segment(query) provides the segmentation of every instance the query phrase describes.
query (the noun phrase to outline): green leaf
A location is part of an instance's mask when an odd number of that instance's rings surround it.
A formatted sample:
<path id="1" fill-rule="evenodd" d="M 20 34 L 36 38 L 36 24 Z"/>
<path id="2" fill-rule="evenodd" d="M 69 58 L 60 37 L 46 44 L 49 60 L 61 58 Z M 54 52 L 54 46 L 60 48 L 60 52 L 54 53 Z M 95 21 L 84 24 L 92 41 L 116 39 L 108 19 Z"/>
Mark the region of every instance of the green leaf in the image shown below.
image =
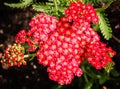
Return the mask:
<path id="1" fill-rule="evenodd" d="M 50 8 L 48 4 L 47 6 L 45 3 L 36 3 L 38 4 L 33 4 L 32 6 L 34 10 L 43 12 L 48 13 Z"/>
<path id="2" fill-rule="evenodd" d="M 119 73 L 118 72 L 115 68 L 111 70 L 111 75 L 114 77 L 118 77 L 119 75 Z"/>
<path id="3" fill-rule="evenodd" d="M 92 27 L 95 31 L 100 32 L 99 25 L 100 24 L 92 24 Z"/>
<path id="4" fill-rule="evenodd" d="M 97 12 L 97 14 L 99 18 L 99 24 L 100 30 L 106 40 L 109 40 L 112 36 L 112 29 L 111 28 L 108 20 L 104 13 Z"/>
<path id="5" fill-rule="evenodd" d="M 53 89 L 62 89 L 64 87 L 61 85 L 55 85 L 55 86 L 51 88 Z"/>
<path id="6" fill-rule="evenodd" d="M 106 3 L 110 1 L 108 0 L 82 0 L 83 3 L 88 4 L 88 3 L 94 5 L 100 5 L 102 3 Z"/>
<path id="7" fill-rule="evenodd" d="M 110 1 L 111 0 L 82 0 L 84 3 L 89 4 L 87 3 L 94 5 L 100 5 L 102 3 L 106 3 Z"/>
<path id="8" fill-rule="evenodd" d="M 105 76 L 99 79 L 99 84 L 102 84 L 106 82 L 107 80 L 107 78 Z"/>
<path id="9" fill-rule="evenodd" d="M 86 82 L 84 89 L 91 89 L 93 85 L 93 83 L 92 82 L 88 82 L 87 84 Z"/>
<path id="10" fill-rule="evenodd" d="M 14 8 L 21 8 L 28 7 L 30 5 L 32 5 L 30 4 L 34 1 L 32 0 L 22 0 L 18 3 L 4 3 L 4 5 Z"/>
<path id="11" fill-rule="evenodd" d="M 104 72 L 101 76 L 101 78 L 99 78 L 99 84 L 104 84 L 108 79 L 109 81 L 109 77 L 110 78 L 108 73 L 105 71 Z"/>

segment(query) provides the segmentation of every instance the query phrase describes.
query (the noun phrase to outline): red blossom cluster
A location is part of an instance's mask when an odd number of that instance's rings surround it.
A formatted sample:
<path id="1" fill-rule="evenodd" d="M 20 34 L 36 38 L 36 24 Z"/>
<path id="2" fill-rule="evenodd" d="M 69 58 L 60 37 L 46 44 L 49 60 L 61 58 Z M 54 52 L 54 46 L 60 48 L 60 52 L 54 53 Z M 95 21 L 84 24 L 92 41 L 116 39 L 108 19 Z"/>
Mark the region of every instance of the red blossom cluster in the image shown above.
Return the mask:
<path id="1" fill-rule="evenodd" d="M 21 30 L 15 37 L 15 42 L 18 43 L 26 43 L 24 42 L 28 43 L 29 46 L 28 51 L 32 51 L 32 52 L 36 50 L 37 46 L 38 45 L 39 45 L 43 42 L 47 41 L 47 38 L 48 40 L 50 34 L 54 31 L 55 31 L 56 27 L 56 23 L 58 22 L 56 18 L 57 17 L 47 15 L 43 13 L 40 13 L 40 15 L 32 19 L 29 24 L 31 28 L 28 32 L 25 32 L 25 30 Z"/>
<path id="2" fill-rule="evenodd" d="M 81 24 L 85 23 L 83 22 L 88 22 L 89 27 L 91 25 L 89 24 L 90 22 L 97 23 L 98 21 L 98 17 L 95 10 L 94 10 L 93 6 L 92 6 L 89 4 L 84 4 L 80 2 L 71 2 L 70 6 L 65 10 L 65 14 L 67 17 L 68 21 L 72 22 L 71 21 L 79 22 Z"/>
<path id="3" fill-rule="evenodd" d="M 25 47 L 23 47 L 19 44 L 15 44 L 12 46 L 10 46 L 7 48 L 6 49 L 4 52 L 4 56 L 3 54 L 1 62 L 3 67 L 4 69 L 5 67 L 5 69 L 12 66 L 16 66 L 20 67 L 22 64 L 25 65 L 26 65 L 26 62 L 24 58 L 24 52 L 23 54 L 24 48 Z"/>
<path id="4" fill-rule="evenodd" d="M 19 31 L 17 35 L 15 37 L 15 42 L 19 44 L 22 44 L 20 43 L 24 44 L 26 41 L 26 31 L 24 30 L 20 30 L 22 31 Z"/>
<path id="5" fill-rule="evenodd" d="M 112 62 L 111 56 L 112 58 L 116 53 L 110 48 L 112 47 L 107 48 L 106 46 L 107 45 L 101 42 L 96 42 L 96 43 L 89 45 L 86 47 L 86 52 L 87 50 L 86 54 L 86 58 L 88 58 L 88 62 L 97 69 L 99 70 L 106 66 L 108 63 L 108 62 Z M 110 52 L 110 56 L 109 54 Z"/>
<path id="6" fill-rule="evenodd" d="M 40 15 L 32 19 L 30 23 L 29 24 L 31 28 L 32 29 L 28 31 L 30 32 L 27 33 L 28 36 L 32 36 L 33 40 L 34 43 L 39 44 L 40 41 L 47 41 L 48 38 L 50 33 L 54 31 L 55 31 L 56 27 L 57 20 L 56 17 L 52 16 L 46 15 L 43 13 L 40 14 Z"/>
<path id="7" fill-rule="evenodd" d="M 98 34 L 90 27 L 91 22 L 96 23 L 98 22 L 98 18 L 96 13 L 94 9 L 91 5 L 87 5 L 83 4 L 80 2 L 74 2 L 70 4 L 70 6 L 65 11 L 65 16 L 60 18 L 60 20 L 58 21 L 56 30 L 49 38 L 46 42 L 44 42 L 40 49 L 37 52 L 37 58 L 40 64 L 43 64 L 44 66 L 48 66 L 47 72 L 48 70 L 49 74 L 49 78 L 52 80 L 56 81 L 60 84 L 62 85 L 65 84 L 70 84 L 74 76 L 81 76 L 83 72 L 82 71 L 80 67 L 80 64 L 86 59 L 88 59 L 88 62 L 97 69 L 101 69 L 107 65 L 107 63 L 112 61 L 110 56 L 108 55 L 109 51 L 112 55 L 115 55 L 115 52 L 111 50 L 108 49 L 104 43 L 100 42 L 100 38 Z"/>
<path id="8" fill-rule="evenodd" d="M 75 75 L 76 76 L 80 77 L 83 73 L 82 69 L 80 67 L 81 63 L 85 60 L 88 60 L 89 63 L 97 69 L 101 69 L 106 66 L 108 62 L 112 62 L 111 56 L 112 58 L 115 54 L 115 52 L 109 47 L 108 49 L 104 43 L 100 42 L 100 38 L 98 34 L 91 28 L 91 23 L 97 24 L 98 20 L 99 20 L 97 15 L 96 12 L 92 6 L 88 4 L 86 5 L 80 2 L 71 2 L 70 6 L 65 10 L 65 16 L 61 17 L 59 21 L 53 16 L 46 15 L 42 13 L 38 16 L 32 19 L 29 25 L 30 25 L 31 29 L 27 32 L 23 30 L 18 33 L 15 38 L 16 43 L 20 43 L 25 44 L 23 43 L 28 43 L 29 47 L 28 51 L 35 51 L 37 57 L 39 64 L 41 64 L 48 67 L 46 72 L 49 72 L 49 78 L 52 80 L 57 81 L 60 85 L 66 84 L 70 84 Z M 10 60 L 13 60 L 13 57 L 17 57 L 9 53 L 11 53 L 10 49 L 9 48 L 5 53 L 7 55 L 8 53 L 11 55 Z M 18 54 L 17 56 L 18 59 L 24 58 L 24 56 L 20 57 Z M 37 51 L 34 50 L 38 47 Z M 8 61 L 7 59 L 5 62 Z M 12 65 L 14 64 L 13 62 Z"/>
<path id="9" fill-rule="evenodd" d="M 50 36 L 49 40 L 44 43 L 40 50 L 38 50 L 36 56 L 37 54 L 37 58 L 40 64 L 43 64 L 44 66 L 48 66 L 49 78 L 52 80 L 56 81 L 60 84 L 62 85 L 63 84 L 70 84 L 72 79 L 73 79 L 74 75 L 79 76 L 83 75 L 82 74 L 82 70 L 79 67 L 79 66 L 82 62 L 84 60 L 80 57 L 83 53 L 84 51 L 81 46 L 80 48 L 79 41 L 79 40 L 76 35 L 77 34 L 73 34 L 71 37 L 67 37 L 63 35 L 61 35 L 57 32 L 56 32 Z"/>

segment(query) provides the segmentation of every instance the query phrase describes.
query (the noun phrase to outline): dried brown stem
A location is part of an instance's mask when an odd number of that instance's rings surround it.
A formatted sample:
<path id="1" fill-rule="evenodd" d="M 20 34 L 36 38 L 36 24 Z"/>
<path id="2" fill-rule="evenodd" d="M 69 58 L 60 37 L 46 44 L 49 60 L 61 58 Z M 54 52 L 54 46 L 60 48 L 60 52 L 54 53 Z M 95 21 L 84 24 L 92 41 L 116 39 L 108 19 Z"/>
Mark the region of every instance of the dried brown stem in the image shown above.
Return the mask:
<path id="1" fill-rule="evenodd" d="M 119 43 L 120 43 L 120 38 L 119 40 L 116 36 L 112 35 L 112 38 Z"/>

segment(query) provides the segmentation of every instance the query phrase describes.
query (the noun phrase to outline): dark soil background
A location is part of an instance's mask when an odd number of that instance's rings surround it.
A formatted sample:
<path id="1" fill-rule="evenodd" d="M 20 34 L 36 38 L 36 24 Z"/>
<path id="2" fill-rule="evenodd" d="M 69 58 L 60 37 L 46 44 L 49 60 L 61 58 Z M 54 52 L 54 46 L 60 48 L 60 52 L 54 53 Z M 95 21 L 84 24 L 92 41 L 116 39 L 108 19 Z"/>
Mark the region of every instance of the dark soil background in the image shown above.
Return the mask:
<path id="1" fill-rule="evenodd" d="M 21 66 L 20 68 L 14 67 L 12 67 L 7 70 L 2 69 L 1 64 L 0 65 L 0 89 L 50 89 L 51 87 L 52 86 L 56 84 L 56 83 L 50 80 L 49 81 L 48 75 L 46 72 L 46 67 L 45 69 L 42 65 L 38 65 L 36 61 L 31 61 L 33 62 L 29 62 L 27 66 Z M 22 29 L 29 29 L 29 25 L 28 24 L 30 20 L 35 14 L 36 13 L 31 7 L 23 9 L 14 9 L 3 5 L 3 2 L 11 1 L 9 0 L 0 0 L 0 55 L 7 46 L 12 44 L 14 41 L 14 37 L 18 31 L 19 32 Z M 106 11 L 107 14 L 110 21 L 111 26 L 113 30 L 113 39 L 112 37 L 109 41 L 101 40 L 105 42 L 114 49 L 117 53 L 117 55 L 113 58 L 116 64 L 115 68 L 120 74 L 120 0 L 116 0 L 115 2 L 111 4 L 111 5 Z M 108 81 L 104 86 L 108 87 L 104 89 L 120 89 L 120 77 L 119 77 L 114 81 Z"/>

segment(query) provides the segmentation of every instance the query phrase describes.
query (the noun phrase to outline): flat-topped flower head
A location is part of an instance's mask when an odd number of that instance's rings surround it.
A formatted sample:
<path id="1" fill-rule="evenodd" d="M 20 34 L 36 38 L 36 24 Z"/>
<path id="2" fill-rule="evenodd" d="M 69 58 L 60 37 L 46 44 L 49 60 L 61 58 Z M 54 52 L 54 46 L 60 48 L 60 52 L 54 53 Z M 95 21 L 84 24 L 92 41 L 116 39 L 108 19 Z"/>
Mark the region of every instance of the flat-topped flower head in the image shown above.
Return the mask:
<path id="1" fill-rule="evenodd" d="M 99 70 L 106 66 L 108 66 L 106 65 L 110 62 L 112 62 L 111 56 L 112 58 L 115 54 L 115 50 L 114 52 L 110 47 L 108 49 L 105 44 L 101 42 L 95 42 L 97 43 L 89 44 L 87 48 L 86 46 L 87 53 L 85 54 L 87 54 L 86 58 L 88 58 L 88 62 L 97 69 Z"/>
<path id="2" fill-rule="evenodd" d="M 29 24 L 31 28 L 31 30 L 29 30 L 28 35 L 29 36 L 31 36 L 34 42 L 38 44 L 40 41 L 47 41 L 48 38 L 50 33 L 55 31 L 56 27 L 56 24 L 58 21 L 56 17 L 44 14 L 45 13 L 39 13 L 41 14 L 31 20 Z"/>
<path id="3" fill-rule="evenodd" d="M 75 21 L 79 22 L 81 19 L 86 22 L 91 23 L 91 22 L 96 23 L 98 22 L 98 17 L 95 10 L 92 5 L 88 4 L 84 4 L 80 2 L 71 2 L 70 6 L 65 10 L 65 14 L 69 22 L 70 21 Z"/>

